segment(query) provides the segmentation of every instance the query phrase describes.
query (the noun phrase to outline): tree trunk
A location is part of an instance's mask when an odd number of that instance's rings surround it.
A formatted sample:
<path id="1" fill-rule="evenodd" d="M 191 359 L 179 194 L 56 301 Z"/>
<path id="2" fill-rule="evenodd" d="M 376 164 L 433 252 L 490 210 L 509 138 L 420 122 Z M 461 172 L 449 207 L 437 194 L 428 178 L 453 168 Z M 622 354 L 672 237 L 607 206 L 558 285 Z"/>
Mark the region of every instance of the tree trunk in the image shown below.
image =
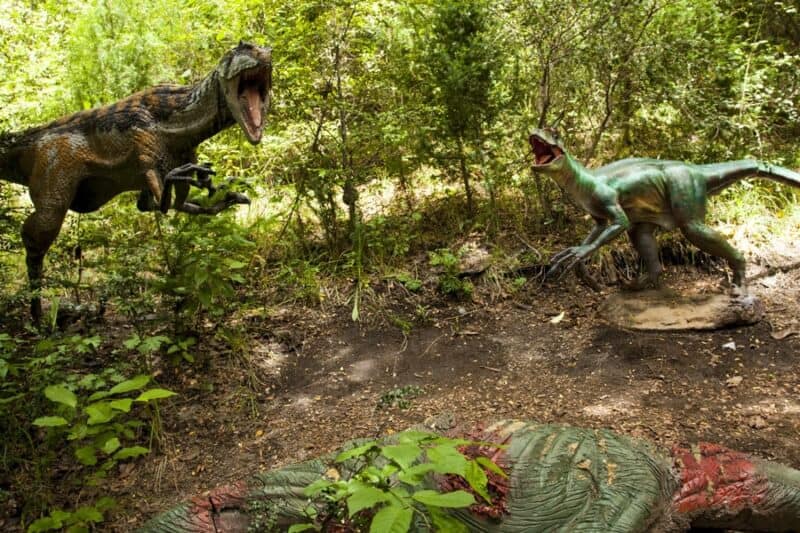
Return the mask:
<path id="1" fill-rule="evenodd" d="M 461 174 L 466 196 L 467 208 L 467 216 L 471 219 L 474 215 L 474 206 L 473 195 L 471 187 L 469 174 L 466 162 L 466 155 L 464 149 L 463 140 L 460 135 L 458 138 L 458 151 L 459 163 Z"/>

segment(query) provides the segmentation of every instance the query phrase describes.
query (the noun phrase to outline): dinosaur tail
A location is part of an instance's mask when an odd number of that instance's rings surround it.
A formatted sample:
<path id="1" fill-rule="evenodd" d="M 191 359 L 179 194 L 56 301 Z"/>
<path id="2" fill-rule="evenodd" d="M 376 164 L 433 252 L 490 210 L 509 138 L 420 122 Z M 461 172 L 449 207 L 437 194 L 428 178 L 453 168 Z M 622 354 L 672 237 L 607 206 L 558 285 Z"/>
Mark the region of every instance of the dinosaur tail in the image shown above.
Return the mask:
<path id="1" fill-rule="evenodd" d="M 754 177 L 765 178 L 795 187 L 800 188 L 800 173 L 778 166 L 756 160 L 740 160 L 714 164 L 700 165 L 707 178 L 707 190 L 711 195 L 719 192 L 738 181 L 748 177 Z"/>

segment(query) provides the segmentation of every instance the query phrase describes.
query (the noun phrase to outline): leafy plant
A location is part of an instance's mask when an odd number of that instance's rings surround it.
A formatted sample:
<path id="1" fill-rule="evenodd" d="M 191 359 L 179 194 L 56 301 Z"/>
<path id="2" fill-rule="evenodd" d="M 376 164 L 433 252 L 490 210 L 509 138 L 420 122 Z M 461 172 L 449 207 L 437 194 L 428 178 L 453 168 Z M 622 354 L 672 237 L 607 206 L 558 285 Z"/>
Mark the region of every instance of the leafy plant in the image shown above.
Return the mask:
<path id="1" fill-rule="evenodd" d="M 102 497 L 91 505 L 83 506 L 73 511 L 66 511 L 59 509 L 52 510 L 49 515 L 36 520 L 29 525 L 27 531 L 29 533 L 37 533 L 62 529 L 68 533 L 82 533 L 87 532 L 94 526 L 105 521 L 104 513 L 116 507 L 116 501 L 109 497 Z"/>
<path id="2" fill-rule="evenodd" d="M 140 337 L 137 332 L 123 342 L 125 348 L 136 351 L 145 356 L 149 356 L 167 346 L 166 352 L 172 360 L 173 364 L 177 364 L 183 361 L 193 363 L 196 359 L 189 349 L 197 343 L 196 337 L 178 337 L 173 340 L 169 337 L 165 335 L 155 335 Z"/>
<path id="3" fill-rule="evenodd" d="M 449 249 L 444 248 L 428 253 L 431 266 L 440 266 L 442 270 L 439 276 L 439 289 L 443 294 L 453 296 L 460 298 L 468 298 L 472 295 L 474 288 L 473 284 L 469 280 L 463 279 L 459 276 L 459 264 L 460 258 Z"/>
<path id="4" fill-rule="evenodd" d="M 319 511 L 312 504 L 307 511 L 314 522 L 292 526 L 289 531 L 321 530 L 323 521 L 333 520 L 350 525 L 355 529 L 373 532 L 405 532 L 414 529 L 415 522 L 424 529 L 451 532 L 467 532 L 467 527 L 449 514 L 446 510 L 467 507 L 476 503 L 475 495 L 491 503 L 492 499 L 488 491 L 487 470 L 506 476 L 501 469 L 485 456 L 470 460 L 458 450 L 461 446 L 478 444 L 468 440 L 448 438 L 422 431 L 408 430 L 397 435 L 390 444 L 382 444 L 377 441 L 370 441 L 345 450 L 336 457 L 336 463 L 342 464 L 341 470 L 353 472 L 346 478 L 335 479 L 338 473 L 316 481 L 304 488 L 304 494 L 313 500 L 327 503 L 325 510 Z M 436 489 L 434 475 L 457 476 L 464 479 L 472 491 L 460 490 L 445 492 Z"/>
<path id="5" fill-rule="evenodd" d="M 422 287 L 422 281 L 415 277 L 405 272 L 400 272 L 394 276 L 396 280 L 402 284 L 406 289 L 412 292 L 418 292 Z"/>
<path id="6" fill-rule="evenodd" d="M 395 406 L 401 409 L 409 408 L 411 400 L 419 396 L 423 392 L 422 388 L 412 385 L 405 386 L 393 389 L 383 394 L 380 398 L 376 407 L 380 409 L 395 407 Z"/>
<path id="7" fill-rule="evenodd" d="M 196 320 L 198 311 L 204 311 L 216 317 L 222 316 L 234 300 L 235 286 L 245 283 L 244 272 L 255 244 L 247 238 L 246 229 L 224 214 L 209 218 L 191 217 L 171 219 L 167 242 L 169 272 L 160 287 L 169 296 L 177 302 L 177 310 L 184 315 Z"/>
<path id="8" fill-rule="evenodd" d="M 144 422 L 133 413 L 134 406 L 138 404 L 154 408 L 159 399 L 167 398 L 176 394 L 163 388 L 152 388 L 142 391 L 150 381 L 150 376 L 140 375 L 103 390 L 98 390 L 85 396 L 79 396 L 65 384 L 51 385 L 44 389 L 44 395 L 58 407 L 52 414 L 35 419 L 33 425 L 47 428 L 71 442 L 75 457 L 82 465 L 93 467 L 103 460 L 90 477 L 90 482 L 95 483 L 120 461 L 148 453 L 150 449 L 137 445 L 123 446 L 125 441 L 134 441 Z M 83 381 L 84 386 L 94 381 Z"/>
<path id="9" fill-rule="evenodd" d="M 16 351 L 17 346 L 22 342 L 6 333 L 0 333 L 0 395 L 0 406 L 13 401 L 18 398 L 23 394 L 19 389 L 17 382 L 10 378 L 14 378 L 22 371 L 23 366 L 15 361 L 13 357 Z"/>

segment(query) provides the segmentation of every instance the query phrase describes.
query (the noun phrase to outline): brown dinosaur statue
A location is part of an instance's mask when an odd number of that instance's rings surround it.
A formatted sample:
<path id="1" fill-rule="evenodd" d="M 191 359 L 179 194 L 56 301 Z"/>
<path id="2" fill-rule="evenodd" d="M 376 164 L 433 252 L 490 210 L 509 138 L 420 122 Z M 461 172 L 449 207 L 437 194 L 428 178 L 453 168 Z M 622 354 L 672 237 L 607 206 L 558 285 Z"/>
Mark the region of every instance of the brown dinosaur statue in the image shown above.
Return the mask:
<path id="1" fill-rule="evenodd" d="M 200 82 L 192 86 L 158 85 L 106 106 L 72 114 L 45 125 L 19 132 L 0 135 L 0 178 L 27 186 L 35 209 L 25 221 L 22 230 L 29 281 L 34 294 L 31 303 L 31 314 L 37 322 L 42 314 L 39 292 L 45 255 L 58 234 L 68 209 L 82 213 L 95 211 L 121 192 L 141 190 L 138 209 L 149 210 L 159 206 L 165 212 L 171 203 L 170 188 L 175 187 L 174 209 L 193 214 L 215 214 L 233 204 L 250 202 L 246 196 L 231 191 L 217 204 L 206 207 L 187 201 L 190 185 L 196 185 L 214 192 L 209 176 L 213 173 L 207 165 L 197 165 L 195 149 L 200 142 L 237 123 L 251 144 L 260 143 L 270 100 L 271 78 L 271 49 L 241 42 L 224 55 L 216 68 Z M 190 178 L 196 172 L 198 180 Z"/>

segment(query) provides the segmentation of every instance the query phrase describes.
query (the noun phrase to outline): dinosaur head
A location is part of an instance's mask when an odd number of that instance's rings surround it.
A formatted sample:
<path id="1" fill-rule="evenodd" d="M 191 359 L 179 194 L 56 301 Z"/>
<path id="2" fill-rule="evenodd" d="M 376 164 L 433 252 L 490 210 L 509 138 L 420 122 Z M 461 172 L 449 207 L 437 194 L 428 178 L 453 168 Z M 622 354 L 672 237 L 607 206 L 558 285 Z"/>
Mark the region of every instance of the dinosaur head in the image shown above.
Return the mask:
<path id="1" fill-rule="evenodd" d="M 566 151 L 562 141 L 557 131 L 552 128 L 547 128 L 543 129 L 537 129 L 532 132 L 529 137 L 529 142 L 531 146 L 535 160 L 534 163 L 534 169 L 541 170 L 556 170 L 562 167 Z"/>
<path id="2" fill-rule="evenodd" d="M 222 59 L 218 68 L 223 92 L 229 110 L 236 122 L 241 128 L 250 143 L 258 144 L 261 140 L 266 114 L 270 105 L 270 98 L 272 67 L 271 48 L 260 47 L 249 43 L 240 42 L 238 46 L 227 53 Z"/>

